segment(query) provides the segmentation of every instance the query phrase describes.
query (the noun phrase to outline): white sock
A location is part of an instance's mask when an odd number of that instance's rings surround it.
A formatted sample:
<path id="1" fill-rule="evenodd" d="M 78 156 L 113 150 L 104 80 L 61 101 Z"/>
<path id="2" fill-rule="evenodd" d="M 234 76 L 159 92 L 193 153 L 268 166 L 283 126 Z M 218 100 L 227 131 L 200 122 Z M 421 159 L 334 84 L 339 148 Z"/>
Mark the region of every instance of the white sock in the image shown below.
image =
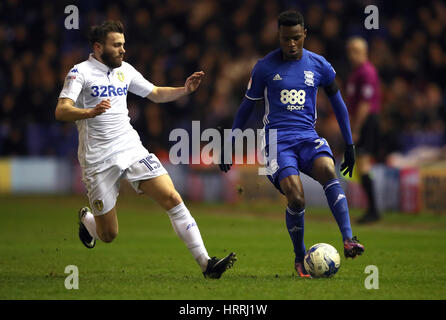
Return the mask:
<path id="1" fill-rule="evenodd" d="M 87 212 L 82 219 L 82 221 L 89 233 L 94 239 L 99 239 L 99 236 L 97 235 L 95 219 L 94 220 L 94 216 L 91 212 Z"/>
<path id="2" fill-rule="evenodd" d="M 203 272 L 205 271 L 208 263 L 209 257 L 205 247 L 197 224 L 195 220 L 191 215 L 189 211 L 183 202 L 178 205 L 167 211 L 172 224 L 173 228 L 176 233 L 186 245 L 189 250 L 197 262 L 200 266 Z"/>

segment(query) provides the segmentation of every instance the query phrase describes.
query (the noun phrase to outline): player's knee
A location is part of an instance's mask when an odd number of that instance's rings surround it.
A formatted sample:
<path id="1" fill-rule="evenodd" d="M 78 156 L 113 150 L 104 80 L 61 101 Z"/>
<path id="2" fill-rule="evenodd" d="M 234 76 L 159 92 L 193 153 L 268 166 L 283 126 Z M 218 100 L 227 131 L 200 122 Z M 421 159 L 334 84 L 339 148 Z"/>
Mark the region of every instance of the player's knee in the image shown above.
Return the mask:
<path id="1" fill-rule="evenodd" d="M 324 168 L 325 176 L 331 179 L 337 178 L 337 177 L 334 165 L 330 164 L 327 164 Z"/>
<path id="2" fill-rule="evenodd" d="M 101 240 L 106 243 L 111 243 L 117 236 L 118 235 L 118 231 L 116 230 L 104 230 L 102 231 L 98 231 L 98 235 L 100 239 Z"/>
<path id="3" fill-rule="evenodd" d="M 305 209 L 305 199 L 303 194 L 299 193 L 295 193 L 288 196 L 287 195 L 288 205 L 289 207 L 294 210 L 302 210 L 304 207 Z"/>
<path id="4" fill-rule="evenodd" d="M 337 178 L 337 176 L 334 165 L 328 162 L 320 166 L 317 171 L 317 176 L 315 177 L 318 182 L 322 185 L 324 185 L 331 180 Z"/>
<path id="5" fill-rule="evenodd" d="M 165 208 L 169 209 L 176 206 L 182 202 L 184 201 L 182 199 L 178 192 L 174 189 L 167 191 L 163 198 L 161 205 Z"/>
<path id="6" fill-rule="evenodd" d="M 293 209 L 296 210 L 300 210 L 304 208 L 305 208 L 305 200 L 303 190 L 300 186 L 299 188 L 299 183 L 295 183 L 295 182 L 290 180 L 283 183 L 281 185 L 282 189 L 286 197 L 288 202 L 288 206 Z"/>

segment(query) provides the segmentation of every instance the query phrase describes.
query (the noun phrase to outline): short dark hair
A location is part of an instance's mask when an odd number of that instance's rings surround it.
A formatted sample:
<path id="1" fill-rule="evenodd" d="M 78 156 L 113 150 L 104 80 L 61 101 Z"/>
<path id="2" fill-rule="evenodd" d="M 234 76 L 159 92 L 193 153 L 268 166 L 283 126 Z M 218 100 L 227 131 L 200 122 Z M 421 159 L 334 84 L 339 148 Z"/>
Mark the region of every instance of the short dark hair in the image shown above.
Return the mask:
<path id="1" fill-rule="evenodd" d="M 89 32 L 88 37 L 90 44 L 93 46 L 95 42 L 100 42 L 98 43 L 104 44 L 107 37 L 108 33 L 113 32 L 124 33 L 124 28 L 123 24 L 119 21 L 115 21 L 110 20 L 106 21 L 100 25 L 96 25 L 92 27 L 91 28 Z"/>
<path id="2" fill-rule="evenodd" d="M 288 10 L 279 14 L 278 19 L 278 27 L 280 28 L 281 25 L 287 26 L 291 26 L 300 25 L 304 28 L 304 19 L 301 13 L 297 11 L 293 10 Z"/>

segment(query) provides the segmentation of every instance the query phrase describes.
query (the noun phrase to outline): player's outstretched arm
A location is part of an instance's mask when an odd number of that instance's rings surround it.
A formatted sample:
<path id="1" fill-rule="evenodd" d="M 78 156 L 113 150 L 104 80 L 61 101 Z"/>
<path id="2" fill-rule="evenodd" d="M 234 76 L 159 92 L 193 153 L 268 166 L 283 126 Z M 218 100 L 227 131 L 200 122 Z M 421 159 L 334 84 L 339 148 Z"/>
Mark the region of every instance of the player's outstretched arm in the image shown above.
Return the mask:
<path id="1" fill-rule="evenodd" d="M 73 121 L 85 119 L 89 118 L 93 118 L 105 112 L 106 110 L 111 108 L 110 101 L 111 100 L 107 99 L 103 100 L 93 108 L 82 109 L 74 107 L 74 101 L 69 98 L 59 98 L 55 111 L 55 116 L 56 120 L 63 121 Z"/>
<path id="2" fill-rule="evenodd" d="M 249 98 L 244 97 L 234 119 L 232 130 L 239 129 L 243 130 L 244 129 L 249 118 L 254 109 L 255 105 L 255 100 L 247 99 Z"/>
<path id="3" fill-rule="evenodd" d="M 353 170 L 355 162 L 355 148 L 352 137 L 348 112 L 347 108 L 343 100 L 338 87 L 335 81 L 323 88 L 325 91 L 331 103 L 340 128 L 345 142 L 346 142 L 346 148 L 344 156 L 344 161 L 341 165 L 340 170 L 344 176 L 348 175 L 352 177 Z"/>
<path id="4" fill-rule="evenodd" d="M 255 106 L 255 101 L 245 97 L 242 102 L 237 112 L 233 123 L 232 130 L 238 129 L 242 130 L 244 129 L 249 118 Z M 225 173 L 229 171 L 232 164 L 227 162 L 229 161 L 224 161 L 225 157 L 224 148 L 225 142 L 222 138 L 222 144 L 220 154 L 220 162 L 219 166 L 221 171 L 225 172 Z M 219 128 L 222 137 L 224 137 L 222 128 Z M 229 145 L 232 145 L 234 138 L 232 135 L 230 138 L 232 140 Z M 226 143 L 230 143 L 227 140 Z"/>
<path id="5" fill-rule="evenodd" d="M 205 74 L 202 70 L 198 72 L 195 72 L 190 76 L 186 79 L 184 87 L 159 87 L 155 86 L 152 91 L 147 97 L 147 98 L 156 103 L 162 103 L 174 101 L 186 95 L 188 95 L 196 91 L 201 83 L 203 78 Z"/>

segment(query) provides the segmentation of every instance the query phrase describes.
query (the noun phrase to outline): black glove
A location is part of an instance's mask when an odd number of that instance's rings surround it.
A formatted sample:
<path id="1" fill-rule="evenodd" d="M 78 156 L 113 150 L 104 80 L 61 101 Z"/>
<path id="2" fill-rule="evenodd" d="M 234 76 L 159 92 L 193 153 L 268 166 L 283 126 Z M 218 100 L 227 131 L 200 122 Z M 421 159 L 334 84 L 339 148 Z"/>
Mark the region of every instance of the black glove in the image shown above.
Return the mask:
<path id="1" fill-rule="evenodd" d="M 224 131 L 222 128 L 223 127 L 217 127 L 221 137 L 220 159 L 219 166 L 221 171 L 225 172 L 225 173 L 229 171 L 231 166 L 232 166 L 232 162 L 229 158 L 230 163 L 225 164 L 224 157 L 225 159 L 224 146 L 225 142 Z"/>
<path id="2" fill-rule="evenodd" d="M 344 155 L 344 162 L 340 165 L 340 170 L 345 177 L 348 173 L 350 178 L 352 177 L 354 165 L 355 163 L 355 148 L 354 144 L 350 144 L 352 145 L 347 145 L 346 148 Z"/>

